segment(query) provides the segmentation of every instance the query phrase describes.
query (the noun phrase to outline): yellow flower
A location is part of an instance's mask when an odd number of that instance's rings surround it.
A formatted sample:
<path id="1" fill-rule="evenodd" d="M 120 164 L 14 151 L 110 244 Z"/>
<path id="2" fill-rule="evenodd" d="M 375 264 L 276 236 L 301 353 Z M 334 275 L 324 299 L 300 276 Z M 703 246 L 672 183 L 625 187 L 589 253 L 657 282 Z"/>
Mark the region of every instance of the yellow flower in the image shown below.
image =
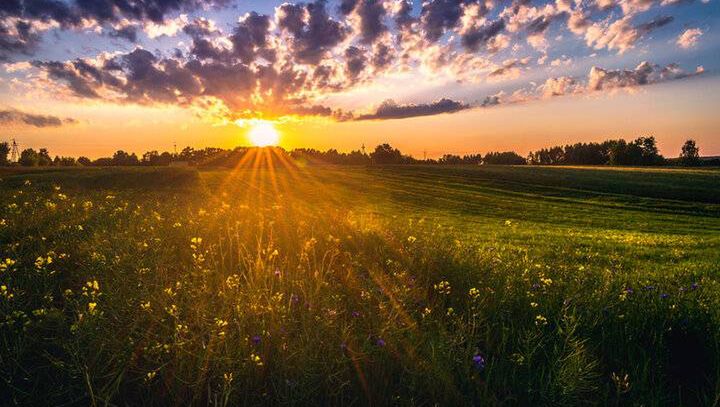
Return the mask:
<path id="1" fill-rule="evenodd" d="M 250 361 L 254 363 L 255 365 L 259 366 L 263 366 L 263 363 L 261 357 L 253 353 L 250 356 Z"/>
<path id="2" fill-rule="evenodd" d="M 477 290 L 479 289 L 472 287 L 469 291 L 469 296 L 474 299 L 477 299 L 480 295 L 480 290 Z"/>
<path id="3" fill-rule="evenodd" d="M 447 281 L 441 281 L 433 286 L 436 291 L 441 294 L 448 295 L 451 293 L 451 287 L 449 282 Z"/>
<path id="4" fill-rule="evenodd" d="M 93 314 L 95 311 L 97 305 L 98 304 L 94 302 L 90 302 L 89 304 L 88 302 L 88 312 L 91 314 Z"/>
<path id="5" fill-rule="evenodd" d="M 535 318 L 535 324 L 538 326 L 543 326 L 547 325 L 547 318 L 541 315 L 537 315 Z"/>

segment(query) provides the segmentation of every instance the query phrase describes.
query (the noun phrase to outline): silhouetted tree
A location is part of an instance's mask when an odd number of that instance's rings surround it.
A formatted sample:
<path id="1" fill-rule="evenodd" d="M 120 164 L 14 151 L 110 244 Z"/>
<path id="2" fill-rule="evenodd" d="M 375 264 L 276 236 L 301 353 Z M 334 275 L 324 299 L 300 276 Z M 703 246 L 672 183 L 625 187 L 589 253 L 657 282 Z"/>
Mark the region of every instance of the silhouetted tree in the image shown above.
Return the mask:
<path id="1" fill-rule="evenodd" d="M 399 164 L 403 162 L 403 157 L 400 151 L 386 143 L 377 146 L 374 151 L 370 155 L 371 159 L 374 164 Z"/>
<path id="2" fill-rule="evenodd" d="M 1 142 L 3 143 L 0 143 L 0 166 L 6 166 L 10 164 L 8 158 L 11 149 L 9 143 L 5 142 Z"/>
<path id="3" fill-rule="evenodd" d="M 41 166 L 51 166 L 53 162 L 52 158 L 50 156 L 49 151 L 45 148 L 40 148 L 37 154 L 38 158 L 38 165 Z"/>
<path id="4" fill-rule="evenodd" d="M 124 151 L 118 150 L 113 156 L 111 165 L 116 166 L 134 166 L 139 165 L 139 161 L 135 153 L 130 154 Z"/>
<path id="5" fill-rule="evenodd" d="M 684 142 L 682 147 L 680 156 L 680 160 L 683 165 L 691 166 L 695 166 L 700 164 L 699 146 L 697 147 L 695 140 L 690 139 Z"/>
<path id="6" fill-rule="evenodd" d="M 490 152 L 485 155 L 483 159 L 483 164 L 490 165 L 524 165 L 527 163 L 526 159 L 514 152 Z"/>
<path id="7" fill-rule="evenodd" d="M 29 148 L 22 151 L 18 161 L 21 166 L 30 167 L 38 166 L 39 161 L 39 157 L 37 152 L 33 148 Z"/>
<path id="8" fill-rule="evenodd" d="M 88 157 L 82 156 L 77 159 L 77 163 L 80 165 L 85 166 L 91 166 L 92 164 L 92 162 Z"/>
<path id="9" fill-rule="evenodd" d="M 53 160 L 53 166 L 67 167 L 76 166 L 77 164 L 76 160 L 72 157 L 62 157 L 56 156 Z"/>

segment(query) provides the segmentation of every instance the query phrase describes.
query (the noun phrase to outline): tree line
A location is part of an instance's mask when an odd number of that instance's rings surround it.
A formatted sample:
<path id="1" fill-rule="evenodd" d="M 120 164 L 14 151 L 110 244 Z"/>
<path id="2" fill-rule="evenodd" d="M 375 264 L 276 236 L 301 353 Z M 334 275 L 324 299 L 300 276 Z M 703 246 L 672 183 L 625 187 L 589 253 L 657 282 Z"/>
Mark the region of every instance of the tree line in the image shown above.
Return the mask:
<path id="1" fill-rule="evenodd" d="M 359 165 L 386 164 L 477 165 L 618 165 L 641 166 L 681 165 L 688 166 L 709 165 L 720 166 L 720 159 L 704 160 L 700 158 L 700 151 L 694 140 L 687 140 L 682 147 L 679 157 L 668 159 L 659 154 L 655 137 L 640 137 L 629 142 L 622 139 L 549 147 L 532 152 L 525 158 L 513 151 L 463 155 L 446 154 L 438 159 L 416 159 L 385 143 L 377 146 L 369 153 L 357 149 L 346 154 L 333 149 L 322 151 L 306 148 L 300 148 L 288 151 L 278 147 L 273 148 L 273 152 L 291 160 L 313 164 Z M 197 149 L 186 147 L 178 153 L 148 151 L 139 157 L 134 153 L 119 150 L 110 157 L 103 157 L 92 160 L 86 157 L 52 157 L 46 148 L 35 150 L 31 148 L 23 149 L 16 164 L 9 161 L 10 145 L 3 141 L 0 145 L 0 166 L 17 165 L 28 167 L 113 166 L 166 166 L 177 163 L 201 167 L 234 167 L 245 159 L 247 154 L 256 148 L 240 147 L 231 150 L 216 148 Z"/>

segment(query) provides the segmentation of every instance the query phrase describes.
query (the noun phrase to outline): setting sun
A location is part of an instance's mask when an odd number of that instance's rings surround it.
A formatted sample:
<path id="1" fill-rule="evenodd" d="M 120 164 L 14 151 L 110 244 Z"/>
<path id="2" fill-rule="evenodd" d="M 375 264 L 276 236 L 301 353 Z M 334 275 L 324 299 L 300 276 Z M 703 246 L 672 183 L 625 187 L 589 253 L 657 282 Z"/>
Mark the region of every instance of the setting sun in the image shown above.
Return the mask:
<path id="1" fill-rule="evenodd" d="M 254 124 L 248 133 L 248 138 L 252 145 L 259 147 L 274 146 L 278 144 L 280 135 L 272 123 L 263 121 Z"/>

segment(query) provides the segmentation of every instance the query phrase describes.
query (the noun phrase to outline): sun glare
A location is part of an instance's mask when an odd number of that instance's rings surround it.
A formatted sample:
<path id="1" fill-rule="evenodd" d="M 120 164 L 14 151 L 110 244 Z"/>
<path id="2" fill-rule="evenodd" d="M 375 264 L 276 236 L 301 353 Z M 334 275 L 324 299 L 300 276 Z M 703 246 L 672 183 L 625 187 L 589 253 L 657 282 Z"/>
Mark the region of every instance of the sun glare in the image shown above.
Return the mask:
<path id="1" fill-rule="evenodd" d="M 272 123 L 263 121 L 254 124 L 248 133 L 248 138 L 253 145 L 259 147 L 274 146 L 278 144 L 280 136 Z"/>

